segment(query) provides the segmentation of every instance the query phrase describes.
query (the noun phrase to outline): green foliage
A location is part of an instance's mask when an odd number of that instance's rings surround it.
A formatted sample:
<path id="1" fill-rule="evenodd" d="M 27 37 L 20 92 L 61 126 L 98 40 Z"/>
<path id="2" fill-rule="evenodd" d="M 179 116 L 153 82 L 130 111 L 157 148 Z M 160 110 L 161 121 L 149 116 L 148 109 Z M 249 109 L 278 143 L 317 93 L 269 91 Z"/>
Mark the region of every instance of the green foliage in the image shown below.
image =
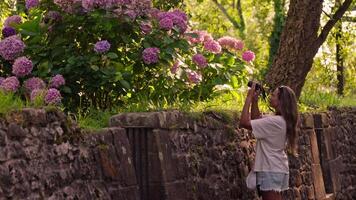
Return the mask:
<path id="1" fill-rule="evenodd" d="M 12 93 L 5 93 L 1 91 L 0 92 L 0 114 L 4 114 L 9 112 L 13 110 L 17 110 L 22 108 L 25 107 L 25 103 L 17 96 Z"/>
<path id="2" fill-rule="evenodd" d="M 193 45 L 188 42 L 185 35 L 176 27 L 169 31 L 161 30 L 158 20 L 153 18 L 139 17 L 134 20 L 124 16 L 118 16 L 114 10 L 95 9 L 89 12 L 81 13 L 67 13 L 62 11 L 50 0 L 43 0 L 39 7 L 31 9 L 21 14 L 26 16 L 24 22 L 16 27 L 26 44 L 25 55 L 30 57 L 35 66 L 31 76 L 39 77 L 46 80 L 58 73 L 66 78 L 66 86 L 60 88 L 63 96 L 63 103 L 68 110 L 96 108 L 107 109 L 112 107 L 145 101 L 155 104 L 174 104 L 174 102 L 184 102 L 204 100 L 214 97 L 214 87 L 218 85 L 230 84 L 236 88 L 247 81 L 246 76 L 245 63 L 240 60 L 241 52 L 232 52 L 225 50 L 220 54 L 214 54 L 205 50 L 202 44 Z M 142 59 L 142 53 L 144 48 L 155 47 L 160 49 L 159 60 L 158 64 L 145 64 Z M 109 51 L 101 54 L 94 51 L 94 44 L 101 40 L 108 40 L 112 46 Z M 209 63 L 208 67 L 201 68 L 192 62 L 192 56 L 198 53 L 204 54 Z M 190 82 L 188 75 L 189 71 L 198 72 L 203 78 L 198 82 Z M 152 32 L 145 34 L 141 31 L 140 26 L 143 22 L 152 24 Z M 61 19 L 54 19 L 47 16 L 50 10 L 57 10 L 61 15 Z M 163 5 L 162 2 L 156 1 L 156 5 L 172 7 L 176 6 L 182 1 L 172 1 Z M 171 73 L 171 67 L 177 62 L 181 63 L 177 73 Z M 4 69 L 11 69 L 11 62 L 4 61 Z M 11 74 L 11 71 L 3 71 L 3 75 Z M 197 37 L 193 34 L 188 37 Z"/>

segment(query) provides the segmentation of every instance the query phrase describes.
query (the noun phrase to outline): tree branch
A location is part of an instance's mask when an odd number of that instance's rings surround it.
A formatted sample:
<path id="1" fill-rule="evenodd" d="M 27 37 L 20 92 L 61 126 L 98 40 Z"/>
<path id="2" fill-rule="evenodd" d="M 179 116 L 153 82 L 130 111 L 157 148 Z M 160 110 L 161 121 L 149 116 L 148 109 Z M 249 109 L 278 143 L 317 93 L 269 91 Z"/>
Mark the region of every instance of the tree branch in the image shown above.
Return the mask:
<path id="1" fill-rule="evenodd" d="M 344 2 L 338 9 L 333 16 L 326 24 L 323 28 L 320 34 L 316 40 L 314 46 L 318 48 L 319 48 L 326 39 L 329 33 L 334 26 L 338 20 L 340 20 L 351 4 L 352 2 L 352 0 L 345 0 Z"/>
<path id="2" fill-rule="evenodd" d="M 241 27 L 235 19 L 234 19 L 228 14 L 226 9 L 216 0 L 212 0 L 218 7 L 222 12 L 228 19 L 231 22 L 235 28 L 239 29 Z"/>

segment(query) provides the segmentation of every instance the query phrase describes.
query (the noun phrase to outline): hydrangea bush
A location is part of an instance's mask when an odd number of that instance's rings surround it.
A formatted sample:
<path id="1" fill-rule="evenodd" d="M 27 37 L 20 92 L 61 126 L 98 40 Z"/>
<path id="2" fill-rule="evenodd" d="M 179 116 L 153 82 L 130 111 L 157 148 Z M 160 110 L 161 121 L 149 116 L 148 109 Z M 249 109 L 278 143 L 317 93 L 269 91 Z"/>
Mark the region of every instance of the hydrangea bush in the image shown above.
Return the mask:
<path id="1" fill-rule="evenodd" d="M 177 100 L 204 100 L 212 97 L 214 89 L 217 85 L 229 84 L 237 87 L 246 80 L 245 64 L 251 64 L 254 58 L 254 53 L 245 48 L 242 41 L 232 37 L 215 38 L 204 30 L 192 30 L 189 26 L 189 20 L 186 14 L 180 10 L 176 9 L 165 11 L 153 7 L 151 0 L 112 0 L 108 1 L 94 0 L 26 0 L 23 6 L 25 10 L 17 15 L 11 16 L 6 20 L 2 29 L 3 36 L 0 42 L 1 88 L 6 91 L 17 92 L 30 100 L 35 99 L 38 95 L 43 96 L 45 103 L 50 104 L 64 103 L 68 109 L 73 110 L 79 106 L 84 107 L 94 106 L 102 108 L 108 108 L 129 101 L 139 101 L 144 100 L 173 102 Z"/>

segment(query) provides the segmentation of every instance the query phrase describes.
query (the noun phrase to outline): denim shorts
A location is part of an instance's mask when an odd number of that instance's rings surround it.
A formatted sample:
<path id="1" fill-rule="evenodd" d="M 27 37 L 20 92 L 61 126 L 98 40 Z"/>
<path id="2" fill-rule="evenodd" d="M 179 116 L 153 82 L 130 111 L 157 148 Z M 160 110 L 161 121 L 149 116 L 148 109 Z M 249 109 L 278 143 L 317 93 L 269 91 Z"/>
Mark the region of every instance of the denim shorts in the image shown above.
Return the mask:
<path id="1" fill-rule="evenodd" d="M 289 189 L 289 175 L 288 173 L 274 172 L 264 172 L 260 171 L 262 172 L 257 172 L 256 177 L 257 184 L 256 184 L 258 189 L 262 191 L 269 191 L 271 190 L 280 192 Z"/>

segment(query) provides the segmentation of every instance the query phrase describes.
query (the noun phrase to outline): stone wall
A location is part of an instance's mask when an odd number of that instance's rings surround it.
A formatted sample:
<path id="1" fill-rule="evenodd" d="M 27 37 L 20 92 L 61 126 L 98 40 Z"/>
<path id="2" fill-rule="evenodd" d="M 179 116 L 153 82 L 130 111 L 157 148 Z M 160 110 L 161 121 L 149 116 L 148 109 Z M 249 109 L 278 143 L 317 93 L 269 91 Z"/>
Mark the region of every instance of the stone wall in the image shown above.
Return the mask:
<path id="1" fill-rule="evenodd" d="M 26 109 L 0 117 L 0 199 L 89 199 L 166 200 L 257 199 L 255 191 L 248 190 L 245 185 L 245 179 L 253 163 L 255 140 L 249 131 L 237 128 L 237 114 L 233 116 L 234 121 L 230 121 L 224 115 L 212 112 L 196 115 L 186 114 L 176 111 L 162 112 L 118 114 L 110 119 L 110 127 L 94 133 L 84 133 L 61 112 L 30 109 Z M 290 189 L 283 194 L 286 199 L 356 199 L 356 133 L 356 108 L 330 110 L 326 113 L 306 114 L 301 115 L 301 130 L 299 140 L 299 158 L 290 157 Z"/>
<path id="2" fill-rule="evenodd" d="M 255 192 L 247 189 L 245 185 L 245 179 L 252 165 L 254 154 L 254 140 L 250 132 L 237 128 L 237 115 L 234 122 L 224 121 L 224 116 L 212 112 L 196 117 L 172 111 L 170 112 L 138 113 L 132 113 L 117 115 L 111 118 L 110 125 L 114 127 L 122 127 L 128 129 L 147 128 L 151 131 L 148 149 L 152 158 L 156 157 L 155 168 L 149 168 L 149 173 L 153 174 L 159 167 L 161 172 L 158 179 L 162 196 L 154 199 L 257 199 Z M 290 189 L 283 194 L 285 199 L 356 199 L 355 182 L 355 158 L 356 152 L 355 139 L 356 108 L 352 108 L 314 114 L 308 113 L 301 116 L 299 139 L 299 154 L 297 158 L 290 156 Z"/>
<path id="3" fill-rule="evenodd" d="M 0 199 L 101 199 L 123 199 L 134 200 L 138 199 L 138 187 L 134 170 L 130 157 L 130 147 L 124 129 L 116 128 L 105 129 L 100 132 L 87 135 L 82 134 L 78 128 L 62 113 L 57 111 L 50 111 L 27 109 L 19 112 L 14 112 L 0 119 Z"/>

